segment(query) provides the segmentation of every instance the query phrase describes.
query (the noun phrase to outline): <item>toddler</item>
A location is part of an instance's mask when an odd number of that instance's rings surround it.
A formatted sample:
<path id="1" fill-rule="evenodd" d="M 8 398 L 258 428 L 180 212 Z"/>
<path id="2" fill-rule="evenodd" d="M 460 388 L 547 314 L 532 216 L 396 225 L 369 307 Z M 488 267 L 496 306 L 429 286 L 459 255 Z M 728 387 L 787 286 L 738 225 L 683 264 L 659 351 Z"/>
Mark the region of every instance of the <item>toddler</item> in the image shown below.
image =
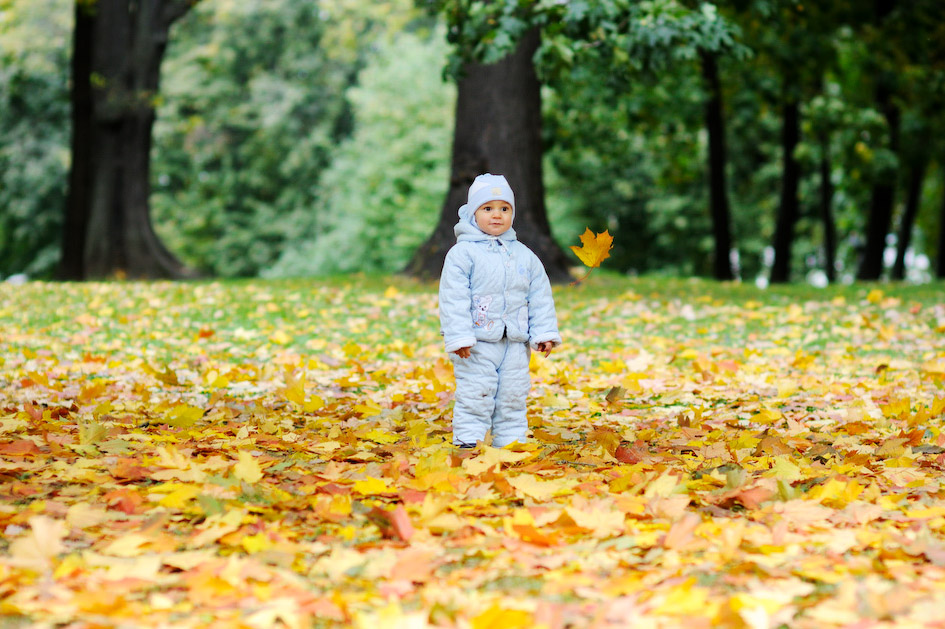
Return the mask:
<path id="1" fill-rule="evenodd" d="M 466 204 L 459 208 L 459 221 L 453 229 L 458 241 L 447 253 L 439 285 L 440 320 L 446 349 L 453 361 L 456 385 L 453 425 L 453 445 L 472 449 L 491 429 L 495 448 L 524 441 L 527 433 L 526 400 L 530 386 L 529 361 L 531 347 L 548 355 L 561 342 L 549 279 L 539 258 L 517 239 L 512 226 L 515 208 L 514 195 L 504 175 L 483 174 L 477 177 L 469 189 Z"/>

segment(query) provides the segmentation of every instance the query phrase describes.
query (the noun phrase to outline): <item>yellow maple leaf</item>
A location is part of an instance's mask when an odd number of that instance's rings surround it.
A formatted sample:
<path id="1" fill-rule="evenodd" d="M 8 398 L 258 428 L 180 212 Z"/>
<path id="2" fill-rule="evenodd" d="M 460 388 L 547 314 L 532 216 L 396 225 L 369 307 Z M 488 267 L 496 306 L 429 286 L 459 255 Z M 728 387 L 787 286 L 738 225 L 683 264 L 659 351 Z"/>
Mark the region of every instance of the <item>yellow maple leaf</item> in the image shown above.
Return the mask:
<path id="1" fill-rule="evenodd" d="M 130 533 L 112 541 L 104 550 L 104 554 L 119 557 L 137 557 L 145 552 L 144 546 L 151 542 L 151 537 L 137 533 Z"/>
<path id="2" fill-rule="evenodd" d="M 772 466 L 765 475 L 774 478 L 785 481 L 793 481 L 805 478 L 805 475 L 798 466 L 793 463 L 787 455 L 781 455 L 774 458 Z"/>
<path id="3" fill-rule="evenodd" d="M 262 478 L 263 474 L 260 465 L 252 455 L 244 451 L 238 452 L 239 461 L 233 466 L 233 471 L 236 478 L 251 484 L 258 482 Z"/>
<path id="4" fill-rule="evenodd" d="M 290 343 L 293 339 L 283 330 L 279 329 L 269 337 L 269 340 L 279 345 L 286 345 Z"/>
<path id="5" fill-rule="evenodd" d="M 384 411 L 377 403 L 369 399 L 363 404 L 359 404 L 354 407 L 354 410 L 359 413 L 365 418 L 372 417 L 380 414 Z"/>
<path id="6" fill-rule="evenodd" d="M 245 536 L 240 541 L 241 546 L 245 549 L 247 553 L 252 554 L 260 552 L 272 548 L 273 545 L 267 534 L 261 532 L 257 534 Z"/>
<path id="7" fill-rule="evenodd" d="M 316 395 L 314 395 L 302 404 L 302 408 L 305 412 L 310 413 L 320 409 L 324 407 L 325 403 L 324 399 Z"/>
<path id="8" fill-rule="evenodd" d="M 162 506 L 172 509 L 183 509 L 189 501 L 195 498 L 199 495 L 201 490 L 199 486 L 177 483 L 166 483 L 156 487 L 154 493 L 159 493 L 164 494 L 158 502 Z"/>
<path id="9" fill-rule="evenodd" d="M 385 480 L 371 477 L 365 479 L 356 481 L 353 487 L 354 492 L 363 495 L 372 495 L 385 493 L 389 491 L 388 483 Z"/>
<path id="10" fill-rule="evenodd" d="M 508 483 L 521 494 L 523 494 L 537 501 L 548 501 L 557 493 L 566 491 L 573 485 L 564 479 L 550 480 L 546 481 L 540 479 L 532 474 L 522 474 L 517 476 L 509 478 Z"/>
<path id="11" fill-rule="evenodd" d="M 230 510 L 223 514 L 216 514 L 207 518 L 201 526 L 197 528 L 196 533 L 190 541 L 191 546 L 196 547 L 200 547 L 214 542 L 225 535 L 238 530 L 244 519 L 246 512 L 242 510 Z"/>
<path id="12" fill-rule="evenodd" d="M 68 533 L 64 522 L 44 516 L 35 516 L 28 519 L 31 529 L 29 533 L 13 541 L 10 545 L 9 554 L 15 559 L 27 564 L 33 564 L 44 565 L 53 558 L 65 550 L 63 542 Z"/>
<path id="13" fill-rule="evenodd" d="M 80 418 L 78 421 L 79 439 L 81 445 L 94 445 L 103 441 L 107 435 L 107 427 L 93 420 L 84 420 Z"/>
<path id="14" fill-rule="evenodd" d="M 194 425 L 204 414 L 204 409 L 186 404 L 180 404 L 171 408 L 166 415 L 164 421 L 167 425 L 180 428 L 188 428 Z"/>
<path id="15" fill-rule="evenodd" d="M 478 475 L 502 463 L 512 463 L 520 461 L 528 457 L 528 453 L 524 452 L 516 452 L 499 448 L 495 448 L 487 446 L 483 446 L 482 452 L 477 456 L 473 458 L 467 459 L 462 462 L 462 466 L 470 475 Z"/>
<path id="16" fill-rule="evenodd" d="M 513 609 L 505 609 L 495 604 L 494 606 L 472 619 L 472 625 L 473 629 L 512 629 L 534 627 L 534 616 L 528 611 Z"/>
<path id="17" fill-rule="evenodd" d="M 571 246 L 572 250 L 585 265 L 591 268 L 595 268 L 599 267 L 602 261 L 610 256 L 609 252 L 612 247 L 613 238 L 606 229 L 604 233 L 594 234 L 588 227 L 585 232 L 579 237 L 582 243 L 582 247 Z"/>
<path id="18" fill-rule="evenodd" d="M 389 444 L 396 443 L 400 438 L 399 436 L 380 429 L 374 429 L 369 432 L 361 436 L 365 439 L 382 444 Z"/>
<path id="19" fill-rule="evenodd" d="M 701 613 L 711 617 L 714 609 L 717 604 L 709 599 L 709 590 L 705 588 L 696 586 L 694 579 L 689 579 L 684 583 L 669 590 L 657 608 L 657 613 L 664 615 L 679 616 L 693 615 Z"/>

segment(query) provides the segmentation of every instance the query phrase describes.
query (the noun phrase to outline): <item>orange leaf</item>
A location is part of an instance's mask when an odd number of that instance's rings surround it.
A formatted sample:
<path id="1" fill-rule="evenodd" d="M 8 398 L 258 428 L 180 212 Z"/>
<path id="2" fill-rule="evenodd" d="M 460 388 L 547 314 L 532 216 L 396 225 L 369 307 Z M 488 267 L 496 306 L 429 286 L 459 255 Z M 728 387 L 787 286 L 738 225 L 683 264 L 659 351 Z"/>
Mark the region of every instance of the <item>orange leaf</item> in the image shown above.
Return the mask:
<path id="1" fill-rule="evenodd" d="M 674 522 L 668 531 L 663 541 L 663 546 L 668 549 L 680 549 L 685 547 L 694 541 L 694 533 L 696 529 L 701 522 L 701 518 L 693 512 L 687 512 L 682 518 Z"/>
<path id="2" fill-rule="evenodd" d="M 572 246 L 571 248 L 581 261 L 587 266 L 591 268 L 599 267 L 602 261 L 610 256 L 609 252 L 612 247 L 613 237 L 606 231 L 595 235 L 588 227 L 585 232 L 579 237 L 582 243 L 582 247 Z"/>
<path id="3" fill-rule="evenodd" d="M 102 496 L 103 500 L 107 503 L 110 509 L 118 510 L 130 515 L 136 513 L 138 509 L 144 502 L 144 498 L 134 490 L 129 488 L 122 488 L 124 489 L 115 490 L 107 493 Z"/>
<path id="4" fill-rule="evenodd" d="M 414 529 L 408 514 L 402 505 L 398 505 L 397 508 L 391 511 L 377 507 L 371 510 L 371 515 L 381 527 L 385 536 L 394 537 L 403 541 L 408 541 L 414 535 Z"/>
<path id="5" fill-rule="evenodd" d="M 725 493 L 717 504 L 722 507 L 730 508 L 736 504 L 742 505 L 745 509 L 752 510 L 760 508 L 762 502 L 769 500 L 774 496 L 775 492 L 769 488 L 765 487 L 756 486 L 749 488 L 741 488 Z"/>
<path id="6" fill-rule="evenodd" d="M 127 481 L 139 481 L 149 477 L 152 471 L 151 469 L 141 466 L 137 460 L 130 458 L 121 458 L 112 466 L 108 470 L 115 479 Z"/>
<path id="7" fill-rule="evenodd" d="M 33 441 L 26 439 L 21 439 L 10 442 L 0 444 L 0 454 L 7 456 L 21 457 L 28 456 L 34 456 L 42 454 L 39 448 Z"/>
<path id="8" fill-rule="evenodd" d="M 400 554 L 390 573 L 391 579 L 408 581 L 416 583 L 424 583 L 430 581 L 433 576 L 433 571 L 436 567 L 435 562 L 436 554 L 430 550 L 409 549 Z"/>
<path id="9" fill-rule="evenodd" d="M 512 528 L 520 537 L 524 541 L 538 546 L 549 547 L 559 544 L 559 538 L 555 533 L 547 534 L 537 528 L 533 525 L 521 524 L 515 524 Z"/>
<path id="10" fill-rule="evenodd" d="M 642 461 L 644 454 L 638 449 L 631 445 L 622 445 L 617 447 L 614 453 L 614 457 L 621 462 L 628 464 L 635 464 Z"/>

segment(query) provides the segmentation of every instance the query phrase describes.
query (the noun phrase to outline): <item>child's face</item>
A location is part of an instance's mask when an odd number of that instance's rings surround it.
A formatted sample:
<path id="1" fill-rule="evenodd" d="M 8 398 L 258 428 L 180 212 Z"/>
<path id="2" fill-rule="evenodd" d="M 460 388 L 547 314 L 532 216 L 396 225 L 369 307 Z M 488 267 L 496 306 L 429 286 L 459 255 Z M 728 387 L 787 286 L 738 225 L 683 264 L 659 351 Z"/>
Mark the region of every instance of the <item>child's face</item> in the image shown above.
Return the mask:
<path id="1" fill-rule="evenodd" d="M 487 234 L 493 236 L 498 236 L 508 231 L 512 224 L 513 210 L 509 202 L 498 200 L 487 202 L 480 206 L 476 211 L 474 216 L 478 227 Z"/>

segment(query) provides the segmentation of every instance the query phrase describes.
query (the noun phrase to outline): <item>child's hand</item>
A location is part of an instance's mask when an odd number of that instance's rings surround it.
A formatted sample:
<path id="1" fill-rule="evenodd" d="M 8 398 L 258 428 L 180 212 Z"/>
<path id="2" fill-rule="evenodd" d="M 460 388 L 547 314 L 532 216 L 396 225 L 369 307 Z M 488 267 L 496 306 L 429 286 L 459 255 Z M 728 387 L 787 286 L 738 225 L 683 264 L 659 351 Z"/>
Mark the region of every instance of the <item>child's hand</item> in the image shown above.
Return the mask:
<path id="1" fill-rule="evenodd" d="M 470 347 L 464 347 L 454 351 L 453 353 L 457 355 L 461 358 L 469 358 L 471 355 Z"/>
<path id="2" fill-rule="evenodd" d="M 552 351 L 554 347 L 554 342 L 550 341 L 546 341 L 538 344 L 537 346 L 537 350 L 543 353 L 547 358 Z"/>

